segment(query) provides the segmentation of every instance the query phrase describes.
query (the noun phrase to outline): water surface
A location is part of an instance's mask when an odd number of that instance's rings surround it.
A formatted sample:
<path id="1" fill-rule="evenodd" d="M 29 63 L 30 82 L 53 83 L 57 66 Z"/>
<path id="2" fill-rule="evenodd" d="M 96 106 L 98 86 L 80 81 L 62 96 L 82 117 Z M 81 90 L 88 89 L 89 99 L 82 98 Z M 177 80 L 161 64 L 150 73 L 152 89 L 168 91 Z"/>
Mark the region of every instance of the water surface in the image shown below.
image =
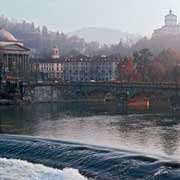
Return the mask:
<path id="1" fill-rule="evenodd" d="M 180 118 L 171 115 L 167 111 L 163 112 L 153 111 L 137 113 L 123 113 L 113 104 L 108 105 L 98 104 L 99 105 L 72 103 L 74 104 L 41 104 L 37 105 L 0 107 L 0 130 L 1 134 L 22 135 L 18 136 L 1 135 L 0 142 L 0 157 L 11 158 L 18 158 L 36 163 L 40 163 L 51 167 L 55 167 L 61 169 L 68 167 L 72 168 L 79 169 L 82 174 L 95 179 L 149 179 L 162 179 L 167 178 L 172 179 L 178 175 L 180 158 Z M 53 161 L 55 156 L 58 162 Z M 30 137 L 26 138 L 25 135 L 34 137 Z M 128 170 L 124 169 L 128 165 Z M 56 140 L 55 143 L 52 139 Z"/>

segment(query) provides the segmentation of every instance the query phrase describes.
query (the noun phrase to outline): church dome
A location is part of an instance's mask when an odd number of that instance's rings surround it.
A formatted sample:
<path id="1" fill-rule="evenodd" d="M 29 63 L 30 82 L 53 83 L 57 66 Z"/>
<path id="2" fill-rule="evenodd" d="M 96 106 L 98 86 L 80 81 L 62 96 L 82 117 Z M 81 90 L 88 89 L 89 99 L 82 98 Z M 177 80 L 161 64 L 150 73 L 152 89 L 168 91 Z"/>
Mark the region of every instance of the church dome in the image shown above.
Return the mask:
<path id="1" fill-rule="evenodd" d="M 165 16 L 165 25 L 168 26 L 176 26 L 177 24 L 177 16 L 171 12 L 173 11 L 171 10 L 170 10 L 168 15 Z"/>
<path id="2" fill-rule="evenodd" d="M 13 42 L 18 40 L 9 32 L 2 28 L 0 28 L 0 41 L 13 41 Z"/>
<path id="3" fill-rule="evenodd" d="M 164 17 L 178 17 L 176 15 L 172 13 L 172 10 L 169 10 L 169 14 Z"/>

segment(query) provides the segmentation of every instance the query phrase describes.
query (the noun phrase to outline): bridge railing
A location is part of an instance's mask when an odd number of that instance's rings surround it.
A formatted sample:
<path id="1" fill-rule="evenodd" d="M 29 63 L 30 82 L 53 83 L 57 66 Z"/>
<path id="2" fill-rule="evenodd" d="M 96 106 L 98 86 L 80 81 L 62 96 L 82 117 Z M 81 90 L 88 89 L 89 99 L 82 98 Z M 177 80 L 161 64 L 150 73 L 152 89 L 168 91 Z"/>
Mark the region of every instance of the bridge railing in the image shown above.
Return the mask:
<path id="1" fill-rule="evenodd" d="M 168 82 L 124 82 L 118 81 L 110 82 L 99 81 L 95 82 L 32 82 L 28 84 L 31 86 L 118 86 L 130 88 L 132 87 L 141 88 L 157 88 L 174 89 L 180 89 L 180 83 Z"/>

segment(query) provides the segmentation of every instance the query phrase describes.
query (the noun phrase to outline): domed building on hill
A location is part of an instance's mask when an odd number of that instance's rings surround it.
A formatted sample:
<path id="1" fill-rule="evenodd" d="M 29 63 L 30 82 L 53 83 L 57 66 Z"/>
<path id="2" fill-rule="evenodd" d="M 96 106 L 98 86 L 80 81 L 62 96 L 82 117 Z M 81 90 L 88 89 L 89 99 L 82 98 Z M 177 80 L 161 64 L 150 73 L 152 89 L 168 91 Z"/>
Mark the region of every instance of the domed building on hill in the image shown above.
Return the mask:
<path id="1" fill-rule="evenodd" d="M 28 62 L 30 51 L 28 48 L 24 47 L 24 46 L 23 42 L 19 41 L 9 32 L 2 28 L 0 28 L 0 77 L 2 78 L 6 78 L 6 76 L 12 76 L 18 79 L 22 79 L 25 78 L 27 70 L 28 70 Z"/>
<path id="2" fill-rule="evenodd" d="M 163 37 L 172 36 L 180 35 L 180 24 L 177 23 L 177 16 L 171 12 L 173 11 L 171 10 L 170 10 L 168 15 L 165 16 L 165 25 L 159 29 L 154 30 L 153 34 L 152 35 L 153 40 L 155 38 Z"/>

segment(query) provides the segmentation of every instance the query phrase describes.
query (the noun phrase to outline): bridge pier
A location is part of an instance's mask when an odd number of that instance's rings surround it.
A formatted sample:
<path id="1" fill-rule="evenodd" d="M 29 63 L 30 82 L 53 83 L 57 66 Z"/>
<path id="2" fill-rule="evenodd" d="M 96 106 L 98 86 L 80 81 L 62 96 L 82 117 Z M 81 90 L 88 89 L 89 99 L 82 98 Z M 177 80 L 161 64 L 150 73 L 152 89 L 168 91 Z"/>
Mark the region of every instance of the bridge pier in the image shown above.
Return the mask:
<path id="1" fill-rule="evenodd" d="M 180 96 L 178 95 L 176 96 L 174 96 L 170 98 L 171 109 L 173 112 L 177 112 L 175 111 L 180 110 Z"/>
<path id="2" fill-rule="evenodd" d="M 122 96 L 118 96 L 116 101 L 117 103 L 118 108 L 120 112 L 125 113 L 127 112 L 128 108 L 128 96 L 124 96 L 126 95 Z"/>

